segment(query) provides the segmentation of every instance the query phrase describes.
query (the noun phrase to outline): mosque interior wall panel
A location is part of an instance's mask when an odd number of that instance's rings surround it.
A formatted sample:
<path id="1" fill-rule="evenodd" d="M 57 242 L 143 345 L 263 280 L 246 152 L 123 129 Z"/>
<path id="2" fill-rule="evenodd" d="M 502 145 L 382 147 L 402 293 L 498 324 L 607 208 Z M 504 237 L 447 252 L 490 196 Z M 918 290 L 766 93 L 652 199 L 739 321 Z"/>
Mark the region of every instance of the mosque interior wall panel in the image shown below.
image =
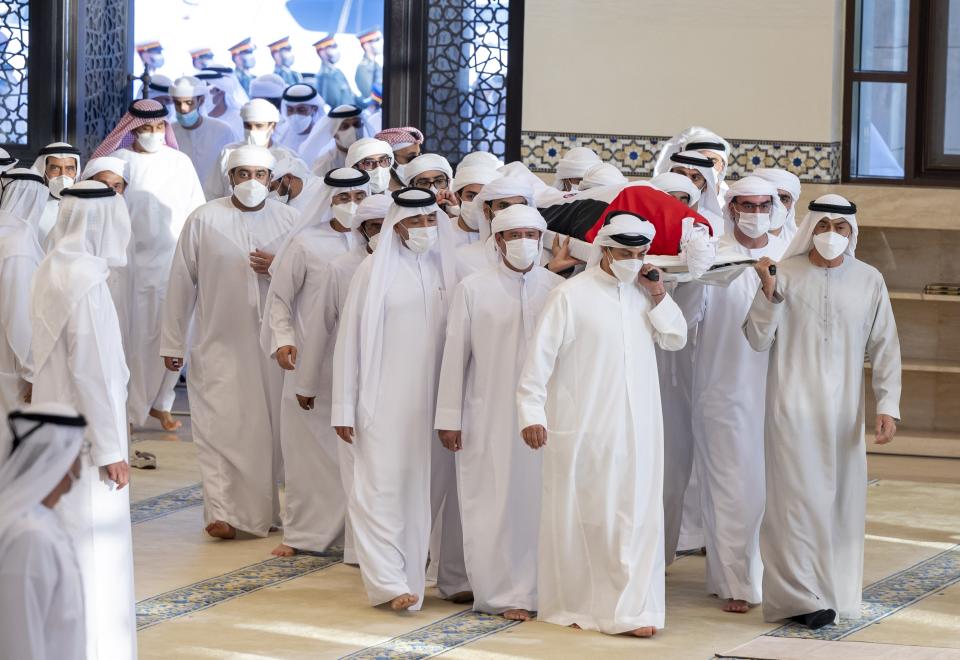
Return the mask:
<path id="1" fill-rule="evenodd" d="M 673 135 L 689 125 L 703 125 L 725 136 L 774 138 L 789 143 L 835 143 L 841 139 L 843 40 L 843 0 L 682 0 L 525 0 L 523 130 L 534 132 L 553 131 L 629 135 Z"/>
<path id="2" fill-rule="evenodd" d="M 947 364 L 960 365 L 960 299 L 940 301 L 922 300 L 905 300 L 893 299 L 893 306 L 898 325 L 902 356 L 906 360 L 918 360 L 941 361 Z"/>
<path id="3" fill-rule="evenodd" d="M 0 14 L 0 144 L 26 145 L 28 141 L 28 84 L 29 80 L 28 55 L 30 27 L 29 0 L 7 0 L 3 5 L 3 10 Z"/>
<path id="4" fill-rule="evenodd" d="M 524 130 L 522 134 L 521 158 L 534 172 L 554 172 L 561 156 L 570 148 L 582 146 L 594 149 L 602 159 L 615 165 L 627 176 L 652 177 L 657 154 L 670 135 L 604 135 L 589 133 L 572 133 Z M 727 178 L 737 179 L 758 167 L 780 167 L 797 174 L 805 183 L 837 183 L 840 178 L 839 142 L 828 143 L 728 138 L 733 151 Z"/>
<path id="5" fill-rule="evenodd" d="M 919 291 L 929 284 L 943 282 L 960 283 L 960 232 L 941 230 L 921 230 L 904 228 L 864 227 L 858 239 L 857 252 L 858 257 L 880 269 L 889 289 Z"/>
<path id="6" fill-rule="evenodd" d="M 129 53 L 127 47 L 131 3 L 126 0 L 80 0 L 79 4 L 76 47 L 78 56 L 72 59 L 76 68 L 77 98 L 74 142 L 87 158 L 113 128 L 126 110 L 130 99 L 130 89 L 127 77 Z"/>

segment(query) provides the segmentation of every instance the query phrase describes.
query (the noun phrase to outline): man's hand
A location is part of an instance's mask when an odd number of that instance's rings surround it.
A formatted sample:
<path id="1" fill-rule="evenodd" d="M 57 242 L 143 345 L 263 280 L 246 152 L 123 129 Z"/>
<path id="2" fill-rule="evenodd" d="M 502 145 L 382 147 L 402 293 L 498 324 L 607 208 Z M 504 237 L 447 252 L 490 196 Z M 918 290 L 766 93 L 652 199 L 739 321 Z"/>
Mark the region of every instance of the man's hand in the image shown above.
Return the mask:
<path id="1" fill-rule="evenodd" d="M 165 356 L 163 357 L 165 368 L 171 371 L 178 372 L 182 369 L 183 365 L 183 358 Z"/>
<path id="2" fill-rule="evenodd" d="M 345 426 L 334 426 L 334 430 L 340 439 L 349 444 L 353 443 L 354 430 L 353 427 Z"/>
<path id="3" fill-rule="evenodd" d="M 462 449 L 462 434 L 460 430 L 440 430 L 438 432 L 439 438 L 444 447 L 449 450 L 455 452 Z"/>
<path id="4" fill-rule="evenodd" d="M 126 486 L 129 482 L 129 466 L 126 460 L 110 464 L 104 466 L 104 467 L 110 480 L 114 481 L 117 485 L 118 490 Z"/>
<path id="5" fill-rule="evenodd" d="M 637 279 L 637 284 L 650 295 L 655 305 L 660 303 L 664 298 L 666 294 L 663 284 L 663 279 L 662 272 L 654 266 L 650 264 L 644 264 L 641 269 Z M 656 272 L 660 275 L 656 281 L 650 280 L 646 275 L 652 272 Z"/>
<path id="6" fill-rule="evenodd" d="M 886 444 L 892 441 L 897 430 L 896 422 L 892 416 L 881 414 L 876 416 L 876 427 L 875 444 Z"/>
<path id="7" fill-rule="evenodd" d="M 309 397 L 296 394 L 297 401 L 302 409 L 306 411 L 312 410 L 314 407 L 316 397 Z"/>
<path id="8" fill-rule="evenodd" d="M 535 450 L 545 445 L 547 441 L 547 430 L 541 425 L 538 424 L 529 426 L 523 429 L 521 433 L 524 441 L 530 448 Z"/>
<path id="9" fill-rule="evenodd" d="M 760 279 L 763 293 L 769 301 L 773 302 L 773 297 L 776 290 L 776 275 L 770 275 L 770 267 L 777 265 L 768 257 L 762 257 L 754 266 L 755 269 Z"/>
<path id="10" fill-rule="evenodd" d="M 571 237 L 567 236 L 565 240 L 561 242 L 559 234 L 555 235 L 551 250 L 553 256 L 546 266 L 549 270 L 555 273 L 563 272 L 578 265 L 584 264 L 584 262 L 571 256 L 570 251 L 570 245 Z"/>
<path id="11" fill-rule="evenodd" d="M 454 193 L 448 189 L 440 190 L 436 193 L 437 204 L 446 211 L 447 208 L 451 206 L 459 206 L 459 203 Z"/>
<path id="12" fill-rule="evenodd" d="M 254 252 L 249 253 L 250 261 L 249 259 L 250 266 L 257 274 L 264 275 L 268 275 L 270 267 L 274 258 L 274 255 L 263 251 L 257 248 Z"/>
<path id="13" fill-rule="evenodd" d="M 281 368 L 288 370 L 295 370 L 297 351 L 296 347 L 288 345 L 279 347 L 276 353 L 276 359 Z"/>

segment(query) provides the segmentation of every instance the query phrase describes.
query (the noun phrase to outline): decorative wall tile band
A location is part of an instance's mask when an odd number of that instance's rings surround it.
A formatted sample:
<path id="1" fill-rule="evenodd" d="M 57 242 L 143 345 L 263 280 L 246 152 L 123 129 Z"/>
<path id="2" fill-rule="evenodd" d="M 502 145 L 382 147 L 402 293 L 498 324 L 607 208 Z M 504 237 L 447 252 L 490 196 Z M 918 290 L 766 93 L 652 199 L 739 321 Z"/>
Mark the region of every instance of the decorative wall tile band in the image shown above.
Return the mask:
<path id="1" fill-rule="evenodd" d="M 864 589 L 861 616 L 815 630 L 793 623 L 782 626 L 766 634 L 775 637 L 789 637 L 833 641 L 840 640 L 889 616 L 953 584 L 960 582 L 960 544 L 902 571 L 882 579 Z"/>
<path id="2" fill-rule="evenodd" d="M 340 659 L 387 660 L 393 659 L 418 660 L 436 656 L 519 624 L 521 622 L 508 620 L 503 617 L 465 610 L 418 629 L 345 656 Z"/>
<path id="3" fill-rule="evenodd" d="M 131 503 L 131 523 L 136 524 L 151 520 L 177 512 L 187 508 L 203 505 L 201 484 L 194 484 L 189 486 L 153 497 Z"/>
<path id="4" fill-rule="evenodd" d="M 324 553 L 303 553 L 288 557 L 272 558 L 222 575 L 207 579 L 148 598 L 136 604 L 137 629 L 140 630 L 207 609 L 223 602 L 319 571 L 342 562 L 342 548 L 332 548 Z"/>
<path id="5" fill-rule="evenodd" d="M 615 164 L 625 175 L 647 177 L 652 176 L 657 153 L 670 136 L 612 135 L 534 131 L 522 131 L 521 159 L 534 172 L 554 172 L 560 158 L 568 149 L 579 146 L 591 148 L 605 161 Z M 728 169 L 728 178 L 737 179 L 757 167 L 778 167 L 794 172 L 803 182 L 818 183 L 837 183 L 840 178 L 840 143 L 823 143 L 788 141 L 783 142 L 749 139 L 728 139 L 734 153 Z"/>

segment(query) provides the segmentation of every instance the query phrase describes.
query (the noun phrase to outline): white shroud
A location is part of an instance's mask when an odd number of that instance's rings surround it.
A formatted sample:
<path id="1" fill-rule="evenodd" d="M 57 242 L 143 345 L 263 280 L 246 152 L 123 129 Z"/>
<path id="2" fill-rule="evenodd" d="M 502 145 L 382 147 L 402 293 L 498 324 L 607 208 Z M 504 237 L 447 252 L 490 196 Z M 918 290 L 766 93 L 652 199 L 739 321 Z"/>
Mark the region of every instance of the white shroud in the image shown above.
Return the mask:
<path id="1" fill-rule="evenodd" d="M 550 291 L 564 280 L 540 266 L 521 274 L 501 264 L 465 278 L 454 292 L 449 315 L 437 407 L 436 429 L 462 431 L 463 449 L 455 454 L 467 576 L 474 593 L 474 610 L 496 614 L 515 608 L 536 611 L 537 540 L 541 487 L 541 455 L 525 446 L 518 432 L 515 394 L 522 366 L 535 330 L 536 320 Z"/>
<path id="2" fill-rule="evenodd" d="M 111 155 L 127 162 L 127 186 L 124 195 L 129 211 L 133 231 L 128 250 L 127 266 L 114 270 L 110 280 L 110 288 L 116 304 L 130 376 L 127 410 L 130 423 L 140 426 L 144 423 L 151 408 L 169 411 L 172 407 L 178 374 L 165 369 L 159 355 L 162 306 L 177 240 L 188 215 L 206 202 L 200 184 L 188 156 L 164 145 L 155 153 L 139 153 L 129 149 L 120 149 Z"/>
<path id="3" fill-rule="evenodd" d="M 864 355 L 873 363 L 872 383 L 877 402 L 877 413 L 899 418 L 901 366 L 899 344 L 893 312 L 882 275 L 874 268 L 847 255 L 839 268 L 814 267 L 805 251 L 778 264 L 777 291 L 783 301 L 773 304 L 758 290 L 743 327 L 753 349 L 770 351 L 766 398 L 765 443 L 766 483 L 776 486 L 767 489 L 766 506 L 760 533 L 760 546 L 764 564 L 763 587 L 763 616 L 768 622 L 823 609 L 834 609 L 842 619 L 860 616 L 867 475 L 864 433 Z"/>
<path id="4" fill-rule="evenodd" d="M 278 510 L 276 485 L 274 481 L 274 459 L 279 447 L 279 415 L 283 376 L 275 363 L 262 352 L 259 340 L 269 278 L 255 273 L 249 266 L 249 254 L 258 249 L 274 254 L 298 219 L 298 212 L 270 199 L 260 211 L 239 211 L 228 197 L 206 203 L 189 216 L 177 246 L 164 309 L 160 355 L 184 358 L 189 351 L 188 383 L 194 440 L 197 446 L 204 494 L 204 519 L 208 523 L 221 519 L 239 529 L 260 536 L 266 536 Z"/>
<path id="5" fill-rule="evenodd" d="M 742 324 L 759 286 L 759 276 L 750 268 L 727 287 L 705 287 L 705 307 L 698 331 L 693 384 L 693 431 L 702 498 L 708 593 L 756 604 L 760 602 L 762 566 L 759 551 L 759 530 L 764 508 L 763 432 L 768 354 L 752 350 L 742 333 Z M 766 256 L 777 262 L 787 247 L 785 241 L 769 234 L 767 246 L 749 250 L 737 242 L 733 231 L 721 237 L 719 250 L 735 251 L 756 260 Z"/>
<path id="6" fill-rule="evenodd" d="M 633 284 L 622 285 L 596 265 L 556 288 L 548 299 L 520 379 L 518 401 L 520 427 L 541 423 L 549 432 L 543 458 L 543 485 L 539 545 L 539 619 L 562 625 L 577 624 L 584 628 L 615 634 L 646 626 L 665 626 L 662 485 L 663 436 L 654 344 L 676 351 L 686 342 L 686 323 L 678 306 L 668 296 L 653 309 L 648 295 Z"/>

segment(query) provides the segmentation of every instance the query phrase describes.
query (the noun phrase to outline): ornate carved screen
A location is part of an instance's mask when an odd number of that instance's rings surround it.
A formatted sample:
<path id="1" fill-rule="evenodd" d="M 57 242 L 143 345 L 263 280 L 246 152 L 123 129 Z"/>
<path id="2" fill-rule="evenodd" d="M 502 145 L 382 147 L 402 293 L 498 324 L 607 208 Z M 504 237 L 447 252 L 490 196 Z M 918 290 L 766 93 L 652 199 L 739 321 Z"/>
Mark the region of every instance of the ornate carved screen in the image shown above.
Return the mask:
<path id="1" fill-rule="evenodd" d="M 26 145 L 28 141 L 28 58 L 30 17 L 29 0 L 7 0 L 0 4 L 0 145 Z"/>

